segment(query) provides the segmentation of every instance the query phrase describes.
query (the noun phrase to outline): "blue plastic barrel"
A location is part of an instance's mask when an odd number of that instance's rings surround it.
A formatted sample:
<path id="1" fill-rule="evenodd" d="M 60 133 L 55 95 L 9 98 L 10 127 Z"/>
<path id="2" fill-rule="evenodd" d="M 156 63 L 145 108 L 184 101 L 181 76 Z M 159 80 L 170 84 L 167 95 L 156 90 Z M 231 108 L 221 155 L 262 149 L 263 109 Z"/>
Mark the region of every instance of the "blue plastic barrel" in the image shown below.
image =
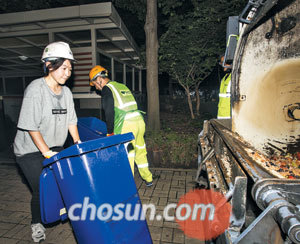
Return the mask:
<path id="1" fill-rule="evenodd" d="M 52 167 L 47 167 L 43 169 L 40 178 L 40 197 L 41 215 L 41 219 L 44 224 L 48 224 L 53 223 L 59 221 L 63 221 L 67 219 L 67 215 L 64 203 L 63 202 L 61 194 L 60 194 L 58 186 L 53 172 Z"/>
<path id="2" fill-rule="evenodd" d="M 70 219 L 78 243 L 83 244 L 99 244 L 126 243 L 147 244 L 152 242 L 146 221 L 142 216 L 142 206 L 130 167 L 125 148 L 124 143 L 131 141 L 133 138 L 132 132 L 127 134 L 111 136 L 88 141 L 67 148 L 51 158 L 44 161 L 44 167 L 52 171 L 60 193 L 64 205 L 69 213 L 70 209 L 73 209 L 72 214 L 79 220 Z M 114 218 L 122 215 L 118 212 L 115 212 L 115 206 L 125 206 L 118 209 L 123 213 L 123 218 Z M 128 218 L 125 217 L 126 213 L 126 208 L 130 209 L 127 213 Z M 106 206 L 111 206 L 111 213 Z M 54 189 L 54 195 L 58 195 Z M 57 208 L 62 208 L 59 204 Z M 56 209 L 56 219 L 58 215 Z M 47 199 L 42 200 L 45 203 Z M 85 215 L 85 220 L 82 220 Z"/>
<path id="3" fill-rule="evenodd" d="M 107 134 L 107 128 L 106 123 L 101 120 L 94 117 L 80 117 L 82 118 L 78 118 L 78 122 L 77 125 L 81 141 L 87 141 L 99 138 L 105 137 Z"/>
<path id="4" fill-rule="evenodd" d="M 42 206 L 41 211 L 41 219 L 44 224 L 48 224 L 62 220 L 62 221 L 66 219 L 67 215 L 65 207 L 54 176 L 53 171 L 47 167 L 43 169 L 40 178 L 40 205 Z M 82 142 L 96 139 L 105 137 L 107 133 L 106 123 L 101 120 L 94 117 L 80 117 L 77 124 L 80 137 Z M 71 138 L 67 138 L 70 139 L 66 145 L 68 146 L 73 145 Z"/>

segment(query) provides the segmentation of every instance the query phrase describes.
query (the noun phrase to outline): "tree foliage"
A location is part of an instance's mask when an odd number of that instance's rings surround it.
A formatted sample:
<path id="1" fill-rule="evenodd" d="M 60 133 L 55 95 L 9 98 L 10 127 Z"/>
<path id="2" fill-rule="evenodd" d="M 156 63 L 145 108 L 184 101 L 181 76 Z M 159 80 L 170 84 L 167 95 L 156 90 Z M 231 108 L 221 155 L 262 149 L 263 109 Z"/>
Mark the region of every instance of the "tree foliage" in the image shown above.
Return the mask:
<path id="1" fill-rule="evenodd" d="M 226 28 L 227 19 L 232 13 L 234 8 L 241 7 L 236 1 L 230 1 L 217 0 L 213 1 L 209 0 L 200 1 L 193 0 L 181 2 L 183 5 L 177 5 L 177 8 L 171 5 L 164 5 L 164 12 L 169 15 L 167 30 L 160 38 L 159 61 L 161 70 L 166 72 L 183 87 L 187 96 L 191 117 L 195 118 L 190 95 L 192 89 L 198 90 L 199 86 L 212 71 L 216 64 L 221 53 L 225 52 Z M 182 8 L 185 8 L 190 5 L 190 12 L 182 12 Z M 198 104 L 200 102 L 198 94 Z M 238 15 L 239 11 L 234 14 Z"/>
<path id="2" fill-rule="evenodd" d="M 144 24 L 146 20 L 146 15 L 147 7 L 146 9 L 147 0 L 114 0 L 112 1 L 115 5 L 115 6 L 128 11 L 132 13 L 136 17 L 137 17 L 139 21 L 140 21 Z"/>

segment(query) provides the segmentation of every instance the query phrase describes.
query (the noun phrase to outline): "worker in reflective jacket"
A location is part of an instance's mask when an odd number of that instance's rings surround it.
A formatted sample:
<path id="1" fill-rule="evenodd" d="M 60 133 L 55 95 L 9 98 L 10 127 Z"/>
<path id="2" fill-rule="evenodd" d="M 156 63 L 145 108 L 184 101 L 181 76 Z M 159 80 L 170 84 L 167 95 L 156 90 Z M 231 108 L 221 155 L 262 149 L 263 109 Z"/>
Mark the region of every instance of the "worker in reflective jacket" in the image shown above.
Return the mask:
<path id="1" fill-rule="evenodd" d="M 223 78 L 221 81 L 219 95 L 218 111 L 217 118 L 220 119 L 230 119 L 231 117 L 231 108 L 230 99 L 231 95 L 230 91 L 231 87 L 231 73 L 227 73 Z M 227 64 L 225 68 L 224 66 L 224 71 L 226 72 L 230 72 L 230 66 L 228 65 Z M 224 58 L 224 56 L 222 56 L 220 64 L 223 64 Z"/>
<path id="2" fill-rule="evenodd" d="M 116 134 L 120 134 L 132 132 L 135 138 L 131 143 L 133 148 L 128 150 L 128 157 L 133 175 L 134 173 L 134 162 L 136 163 L 141 177 L 145 181 L 147 186 L 151 186 L 153 182 L 152 174 L 149 169 L 148 164 L 146 147 L 144 139 L 145 127 L 145 123 L 140 111 L 138 110 L 136 101 L 130 90 L 128 89 L 126 85 L 113 81 L 108 78 L 108 71 L 102 66 L 97 65 L 91 69 L 89 75 L 90 81 L 90 85 L 95 87 L 97 90 L 101 90 L 101 99 L 107 126 L 108 136 Z"/>

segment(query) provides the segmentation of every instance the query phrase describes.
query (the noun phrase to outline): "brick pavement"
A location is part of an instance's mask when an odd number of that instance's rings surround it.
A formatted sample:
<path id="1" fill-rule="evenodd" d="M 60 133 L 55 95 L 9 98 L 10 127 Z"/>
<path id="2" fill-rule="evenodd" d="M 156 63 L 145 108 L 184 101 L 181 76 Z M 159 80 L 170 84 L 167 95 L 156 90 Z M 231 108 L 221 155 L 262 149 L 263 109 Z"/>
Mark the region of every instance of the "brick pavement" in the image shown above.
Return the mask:
<path id="1" fill-rule="evenodd" d="M 17 168 L 11 159 L 7 160 L 0 159 L 0 244 L 24 244 L 33 243 L 31 240 L 31 233 L 30 224 L 31 220 L 30 207 L 30 203 L 31 195 L 29 190 L 22 180 Z M 193 180 L 196 172 L 195 170 L 163 169 L 152 169 L 153 173 L 161 177 L 158 179 L 154 180 L 154 185 L 150 188 L 146 187 L 137 173 L 135 176 L 136 183 L 142 203 L 153 203 L 157 205 L 157 209 L 162 213 L 164 206 L 169 203 L 177 203 L 180 196 L 194 187 Z M 151 221 L 147 220 L 152 239 L 154 244 L 165 244 L 169 243 L 192 244 L 204 243 L 204 242 L 186 237 L 175 222 L 170 222 L 163 220 L 155 220 Z M 69 221 L 52 226 L 47 226 L 46 234 L 47 238 L 44 244 L 76 244 L 76 243 Z"/>

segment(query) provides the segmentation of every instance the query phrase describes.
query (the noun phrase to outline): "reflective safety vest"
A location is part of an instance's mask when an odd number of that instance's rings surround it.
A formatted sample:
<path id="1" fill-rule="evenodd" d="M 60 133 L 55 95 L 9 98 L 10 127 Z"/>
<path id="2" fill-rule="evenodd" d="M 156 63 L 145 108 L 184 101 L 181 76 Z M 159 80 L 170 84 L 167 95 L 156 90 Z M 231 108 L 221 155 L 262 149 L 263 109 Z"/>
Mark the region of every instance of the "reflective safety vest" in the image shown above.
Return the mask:
<path id="1" fill-rule="evenodd" d="M 119 134 L 121 133 L 124 120 L 132 119 L 134 118 L 141 117 L 141 115 L 139 111 L 138 110 L 137 104 L 134 97 L 131 92 L 126 85 L 123 84 L 118 82 L 112 81 L 111 81 L 105 85 L 111 90 L 114 100 L 114 110 L 115 114 L 114 119 L 114 132 L 115 134 Z"/>
<path id="2" fill-rule="evenodd" d="M 231 93 L 230 95 L 231 83 L 231 72 L 230 74 L 226 74 L 223 78 L 221 82 L 219 96 L 218 113 L 217 118 L 220 119 L 230 119 L 231 117 L 231 112 L 230 99 Z"/>

